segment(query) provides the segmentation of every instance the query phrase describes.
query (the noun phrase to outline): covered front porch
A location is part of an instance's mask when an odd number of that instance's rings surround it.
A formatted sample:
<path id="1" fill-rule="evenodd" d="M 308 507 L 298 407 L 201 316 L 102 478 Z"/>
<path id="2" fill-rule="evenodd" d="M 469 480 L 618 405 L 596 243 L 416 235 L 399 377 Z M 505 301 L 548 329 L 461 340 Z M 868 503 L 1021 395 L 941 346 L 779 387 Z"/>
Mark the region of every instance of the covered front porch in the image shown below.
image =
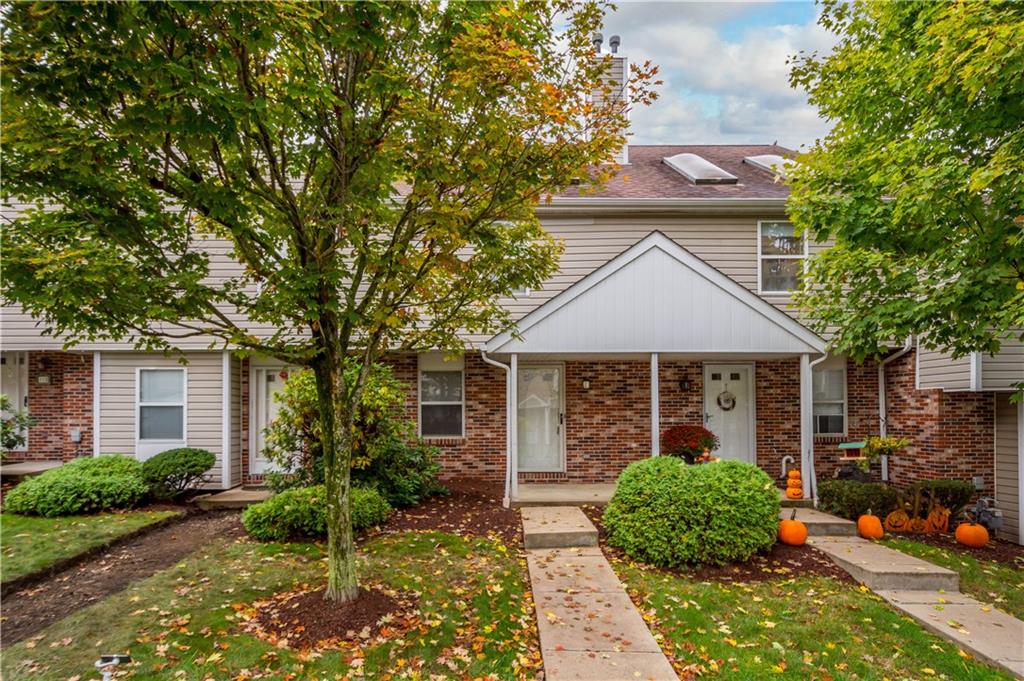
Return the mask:
<path id="1" fill-rule="evenodd" d="M 811 366 L 824 355 L 824 341 L 783 312 L 656 232 L 522 319 L 517 334 L 500 334 L 486 344 L 483 360 L 506 371 L 506 394 L 506 503 L 521 505 L 533 502 L 592 503 L 607 496 L 619 472 L 632 461 L 660 454 L 660 432 L 673 425 L 704 425 L 721 439 L 719 457 L 759 464 L 776 478 L 786 464 L 804 471 L 804 496 L 814 496 Z"/>

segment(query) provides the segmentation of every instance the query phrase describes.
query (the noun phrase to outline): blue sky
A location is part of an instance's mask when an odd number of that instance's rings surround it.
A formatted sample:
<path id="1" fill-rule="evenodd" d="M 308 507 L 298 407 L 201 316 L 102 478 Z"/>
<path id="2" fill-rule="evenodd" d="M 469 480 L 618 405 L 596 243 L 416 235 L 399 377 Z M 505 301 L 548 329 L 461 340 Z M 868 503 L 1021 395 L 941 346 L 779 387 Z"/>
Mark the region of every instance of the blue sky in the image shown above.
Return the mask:
<path id="1" fill-rule="evenodd" d="M 818 10 L 812 2 L 647 2 L 618 0 L 618 10 L 605 17 L 604 38 L 617 34 L 623 39 L 620 51 L 635 62 L 650 59 L 661 67 L 660 77 L 665 81 L 658 100 L 649 108 L 635 110 L 632 117 L 633 144 L 668 143 L 770 143 L 774 141 L 793 148 L 811 144 L 828 131 L 828 125 L 807 102 L 804 94 L 789 87 L 787 57 L 802 50 L 828 52 L 835 38 L 816 24 Z"/>

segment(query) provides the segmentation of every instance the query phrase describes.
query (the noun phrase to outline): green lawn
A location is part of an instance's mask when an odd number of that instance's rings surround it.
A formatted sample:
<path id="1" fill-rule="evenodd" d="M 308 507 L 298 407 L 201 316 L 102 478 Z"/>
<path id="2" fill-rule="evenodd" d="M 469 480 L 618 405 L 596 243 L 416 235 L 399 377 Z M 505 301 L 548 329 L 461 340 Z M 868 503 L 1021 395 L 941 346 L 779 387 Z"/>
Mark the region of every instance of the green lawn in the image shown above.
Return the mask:
<path id="1" fill-rule="evenodd" d="M 806 577 L 752 584 L 727 584 L 703 582 L 618 561 L 614 566 L 631 591 L 644 605 L 643 611 L 653 630 L 661 635 L 663 649 L 676 658 L 677 668 L 712 678 L 775 679 L 947 679 L 956 680 L 1012 678 L 963 655 L 955 645 L 930 634 L 865 589 L 822 577 Z"/>
<path id="2" fill-rule="evenodd" d="M 986 603 L 991 603 L 997 607 L 1018 618 L 1024 619 L 1024 562 L 1018 567 L 1013 567 L 1004 563 L 977 559 L 972 556 L 963 554 L 956 551 L 904 538 L 890 538 L 885 545 L 960 573 L 960 590 Z"/>
<path id="3" fill-rule="evenodd" d="M 7 581 L 44 568 L 62 559 L 68 558 L 138 529 L 174 515 L 175 511 L 137 511 L 130 512 L 56 518 L 27 517 L 6 513 L 0 514 L 0 549 L 3 558 L 0 567 L 0 581 Z"/>
<path id="4" fill-rule="evenodd" d="M 388 678 L 391 673 L 406 673 L 412 678 L 533 678 L 539 657 L 532 607 L 525 581 L 525 563 L 498 542 L 439 533 L 407 533 L 374 538 L 361 548 L 360 573 L 364 582 L 377 582 L 419 594 L 420 625 L 399 638 L 360 649 L 305 655 L 270 645 L 240 630 L 246 603 L 305 583 L 318 584 L 325 579 L 324 548 L 310 544 L 261 545 L 249 542 L 217 542 L 204 551 L 44 630 L 38 640 L 24 641 L 3 652 L 4 679 L 66 679 L 78 674 L 88 679 L 98 652 L 130 652 L 137 662 L 132 679 L 166 679 L 173 672 L 186 679 L 267 677 L 340 679 L 350 673 L 368 678 Z"/>

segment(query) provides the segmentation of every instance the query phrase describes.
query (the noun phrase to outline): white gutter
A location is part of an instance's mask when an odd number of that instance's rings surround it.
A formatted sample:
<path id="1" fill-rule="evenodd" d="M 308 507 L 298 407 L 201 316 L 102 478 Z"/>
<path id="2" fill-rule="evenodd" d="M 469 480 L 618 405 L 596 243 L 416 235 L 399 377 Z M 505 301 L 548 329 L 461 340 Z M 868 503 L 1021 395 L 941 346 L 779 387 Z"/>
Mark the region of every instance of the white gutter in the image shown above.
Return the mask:
<path id="1" fill-rule="evenodd" d="M 504 486 L 504 493 L 503 504 L 506 508 L 510 507 L 511 499 L 511 476 L 512 472 L 511 459 L 512 448 L 511 443 L 511 382 L 512 378 L 510 366 L 489 358 L 487 354 L 486 350 L 481 350 L 481 359 L 486 363 L 504 370 L 506 377 L 506 394 L 505 398 L 506 406 L 506 438 L 505 448 L 506 466 Z"/>
<path id="2" fill-rule="evenodd" d="M 886 403 L 885 370 L 886 365 L 908 353 L 912 348 L 912 337 L 908 337 L 902 349 L 891 355 L 881 360 L 878 364 L 878 379 L 879 425 L 879 431 L 880 437 L 887 437 L 887 412 Z M 889 479 L 888 460 L 888 456 L 882 456 L 881 461 L 881 473 L 882 481 L 886 483 Z"/>
<path id="3" fill-rule="evenodd" d="M 640 198 L 578 197 L 553 197 L 550 203 L 537 205 L 534 210 L 540 215 L 569 211 L 592 210 L 618 210 L 634 212 L 683 211 L 689 210 L 702 211 L 709 209 L 733 209 L 752 213 L 783 210 L 787 199 L 783 197 L 773 198 Z"/>

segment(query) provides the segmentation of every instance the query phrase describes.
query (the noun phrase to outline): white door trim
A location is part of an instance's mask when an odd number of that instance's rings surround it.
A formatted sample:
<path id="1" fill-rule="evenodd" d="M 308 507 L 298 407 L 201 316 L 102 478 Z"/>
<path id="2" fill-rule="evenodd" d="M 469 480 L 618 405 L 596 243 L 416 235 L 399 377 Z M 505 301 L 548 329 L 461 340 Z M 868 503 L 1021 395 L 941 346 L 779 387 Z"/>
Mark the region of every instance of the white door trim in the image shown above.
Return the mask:
<path id="1" fill-rule="evenodd" d="M 31 415 L 31 404 L 29 398 L 30 385 L 29 380 L 29 363 L 31 359 L 28 351 L 6 351 L 2 353 L 6 361 L 14 360 L 17 374 L 16 378 L 19 393 L 17 401 L 12 401 L 12 407 L 15 412 L 23 411 Z M 11 450 L 15 452 L 26 452 L 29 448 L 31 427 L 24 430 L 25 443 Z"/>
<path id="2" fill-rule="evenodd" d="M 560 460 L 558 466 L 550 469 L 536 469 L 519 467 L 517 472 L 540 473 L 565 473 L 567 460 L 566 451 L 566 439 L 565 435 L 566 429 L 566 385 L 565 362 L 528 362 L 518 364 L 515 379 L 517 385 L 516 396 L 516 418 L 515 429 L 518 434 L 518 372 L 527 369 L 540 369 L 552 367 L 558 367 L 561 384 L 559 393 L 560 397 L 559 414 L 561 422 L 559 428 L 559 454 Z M 517 437 L 517 456 L 519 443 Z"/>
<path id="3" fill-rule="evenodd" d="M 708 376 L 712 367 L 742 367 L 748 369 L 750 378 L 747 391 L 748 402 L 750 406 L 748 413 L 748 428 L 751 454 L 751 463 L 757 465 L 756 413 L 756 392 L 755 388 L 756 374 L 756 364 L 752 362 L 704 362 L 702 378 L 702 397 L 704 417 L 702 426 L 707 427 L 707 420 L 706 416 L 709 412 L 707 389 Z"/>

